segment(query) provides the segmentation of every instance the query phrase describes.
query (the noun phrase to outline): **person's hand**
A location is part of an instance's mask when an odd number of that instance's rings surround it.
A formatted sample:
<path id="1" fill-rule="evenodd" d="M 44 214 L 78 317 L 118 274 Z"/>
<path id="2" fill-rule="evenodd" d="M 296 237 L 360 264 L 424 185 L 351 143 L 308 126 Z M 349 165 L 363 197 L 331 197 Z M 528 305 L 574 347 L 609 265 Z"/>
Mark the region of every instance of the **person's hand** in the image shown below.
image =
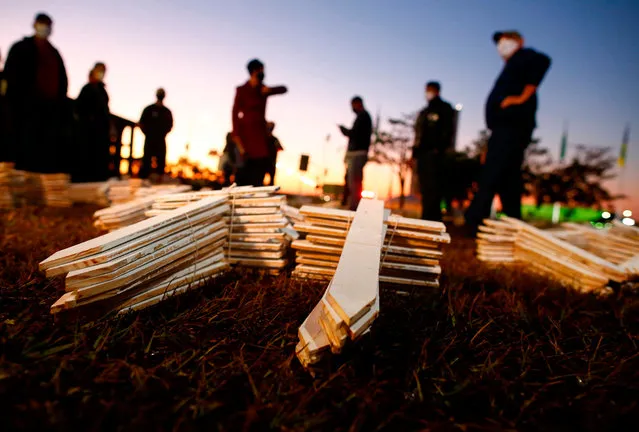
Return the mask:
<path id="1" fill-rule="evenodd" d="M 502 109 L 515 105 L 520 105 L 521 103 L 520 98 L 517 96 L 506 96 L 508 97 L 504 98 L 500 105 Z"/>

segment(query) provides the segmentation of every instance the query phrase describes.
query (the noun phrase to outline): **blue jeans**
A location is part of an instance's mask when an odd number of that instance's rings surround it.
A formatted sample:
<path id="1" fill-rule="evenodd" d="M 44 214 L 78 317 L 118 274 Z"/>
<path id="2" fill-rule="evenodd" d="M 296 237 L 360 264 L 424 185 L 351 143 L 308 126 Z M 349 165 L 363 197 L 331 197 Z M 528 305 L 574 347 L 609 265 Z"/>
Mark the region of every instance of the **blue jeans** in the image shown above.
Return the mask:
<path id="1" fill-rule="evenodd" d="M 352 156 L 349 160 L 347 170 L 348 186 L 350 197 L 350 210 L 356 211 L 360 200 L 363 187 L 363 173 L 364 167 L 368 160 L 368 156 L 365 154 Z"/>

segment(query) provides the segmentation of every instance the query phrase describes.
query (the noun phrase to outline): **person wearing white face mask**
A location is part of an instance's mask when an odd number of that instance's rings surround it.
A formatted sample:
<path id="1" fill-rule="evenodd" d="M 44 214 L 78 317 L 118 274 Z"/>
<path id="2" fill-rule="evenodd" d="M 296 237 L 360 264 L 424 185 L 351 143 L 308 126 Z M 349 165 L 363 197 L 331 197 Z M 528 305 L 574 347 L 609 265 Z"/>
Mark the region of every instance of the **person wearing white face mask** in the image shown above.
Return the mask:
<path id="1" fill-rule="evenodd" d="M 438 82 L 432 81 L 426 84 L 426 98 L 429 104 L 419 114 L 415 123 L 415 139 L 412 151 L 412 161 L 416 165 L 422 202 L 422 220 L 442 221 L 441 203 L 446 173 L 444 169 L 446 152 L 451 147 L 454 129 L 454 112 L 452 106 L 440 97 L 441 86 Z"/>
<path id="2" fill-rule="evenodd" d="M 73 155 L 74 161 L 72 172 L 72 182 L 93 182 L 104 181 L 109 178 L 110 142 L 110 122 L 109 97 L 103 80 L 106 72 L 105 63 L 97 62 L 89 74 L 89 82 L 82 88 L 75 105 L 78 122 L 78 136 L 77 145 Z"/>
<path id="3" fill-rule="evenodd" d="M 502 205 L 502 211 L 509 216 L 521 219 L 521 197 L 523 186 L 521 169 L 524 159 L 525 151 L 532 139 L 533 130 L 536 126 L 537 90 L 551 64 L 551 59 L 546 55 L 524 46 L 524 40 L 520 33 L 513 31 L 495 32 L 493 37 L 498 53 L 504 61 L 504 66 L 489 95 L 485 107 L 486 126 L 491 132 L 485 160 L 478 184 L 478 190 L 466 214 L 466 221 L 469 234 L 474 235 L 479 224 L 490 215 L 491 207 L 495 194 L 499 194 Z"/>
<path id="4" fill-rule="evenodd" d="M 71 118 L 70 105 L 67 98 L 68 80 L 63 60 L 58 51 L 49 41 L 53 22 L 48 15 L 41 13 L 36 16 L 33 27 L 36 33 L 16 43 L 11 47 L 5 66 L 6 95 L 11 116 L 12 133 L 10 140 L 14 149 L 15 165 L 16 169 L 42 173 L 58 173 L 67 171 L 67 144 L 69 140 L 68 132 L 70 128 Z"/>

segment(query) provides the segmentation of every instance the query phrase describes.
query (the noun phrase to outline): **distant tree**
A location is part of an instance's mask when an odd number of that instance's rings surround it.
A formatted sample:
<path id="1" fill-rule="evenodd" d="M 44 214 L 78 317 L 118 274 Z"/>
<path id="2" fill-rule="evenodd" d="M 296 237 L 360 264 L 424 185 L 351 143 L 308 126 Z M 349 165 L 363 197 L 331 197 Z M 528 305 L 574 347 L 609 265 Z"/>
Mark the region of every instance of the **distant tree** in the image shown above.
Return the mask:
<path id="1" fill-rule="evenodd" d="M 404 114 L 399 118 L 391 118 L 387 121 L 391 127 L 387 130 L 378 130 L 371 148 L 372 153 L 368 160 L 371 162 L 390 166 L 393 170 L 399 181 L 400 187 L 400 194 L 399 207 L 403 209 L 405 202 L 405 193 L 407 179 L 412 171 L 411 158 L 411 150 L 414 138 L 414 124 L 417 116 L 417 112 L 412 114 Z"/>
<path id="2" fill-rule="evenodd" d="M 533 190 L 538 204 L 559 202 L 570 207 L 582 206 L 593 207 L 601 207 L 606 203 L 623 197 L 612 195 L 603 183 L 617 176 L 614 172 L 617 157 L 611 154 L 611 147 L 590 147 L 583 145 L 575 145 L 576 153 L 571 162 L 565 165 L 549 164 L 550 168 L 532 170 L 531 173 L 535 178 Z"/>

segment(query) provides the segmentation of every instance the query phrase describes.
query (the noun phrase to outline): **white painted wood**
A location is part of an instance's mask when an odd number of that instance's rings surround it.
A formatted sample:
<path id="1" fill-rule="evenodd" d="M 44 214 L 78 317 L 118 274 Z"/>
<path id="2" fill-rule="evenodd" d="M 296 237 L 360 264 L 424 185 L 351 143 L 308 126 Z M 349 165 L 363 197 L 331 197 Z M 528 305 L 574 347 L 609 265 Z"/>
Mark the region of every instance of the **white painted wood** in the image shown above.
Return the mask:
<path id="1" fill-rule="evenodd" d="M 133 225 L 60 251 L 40 263 L 40 269 L 43 270 L 65 263 L 71 262 L 90 255 L 116 247 L 136 238 L 139 238 L 159 229 L 170 226 L 177 223 L 188 223 L 188 218 L 192 215 L 217 208 L 224 207 L 225 198 L 211 198 L 209 199 L 200 201 L 176 210 L 172 213 L 145 220 Z"/>

